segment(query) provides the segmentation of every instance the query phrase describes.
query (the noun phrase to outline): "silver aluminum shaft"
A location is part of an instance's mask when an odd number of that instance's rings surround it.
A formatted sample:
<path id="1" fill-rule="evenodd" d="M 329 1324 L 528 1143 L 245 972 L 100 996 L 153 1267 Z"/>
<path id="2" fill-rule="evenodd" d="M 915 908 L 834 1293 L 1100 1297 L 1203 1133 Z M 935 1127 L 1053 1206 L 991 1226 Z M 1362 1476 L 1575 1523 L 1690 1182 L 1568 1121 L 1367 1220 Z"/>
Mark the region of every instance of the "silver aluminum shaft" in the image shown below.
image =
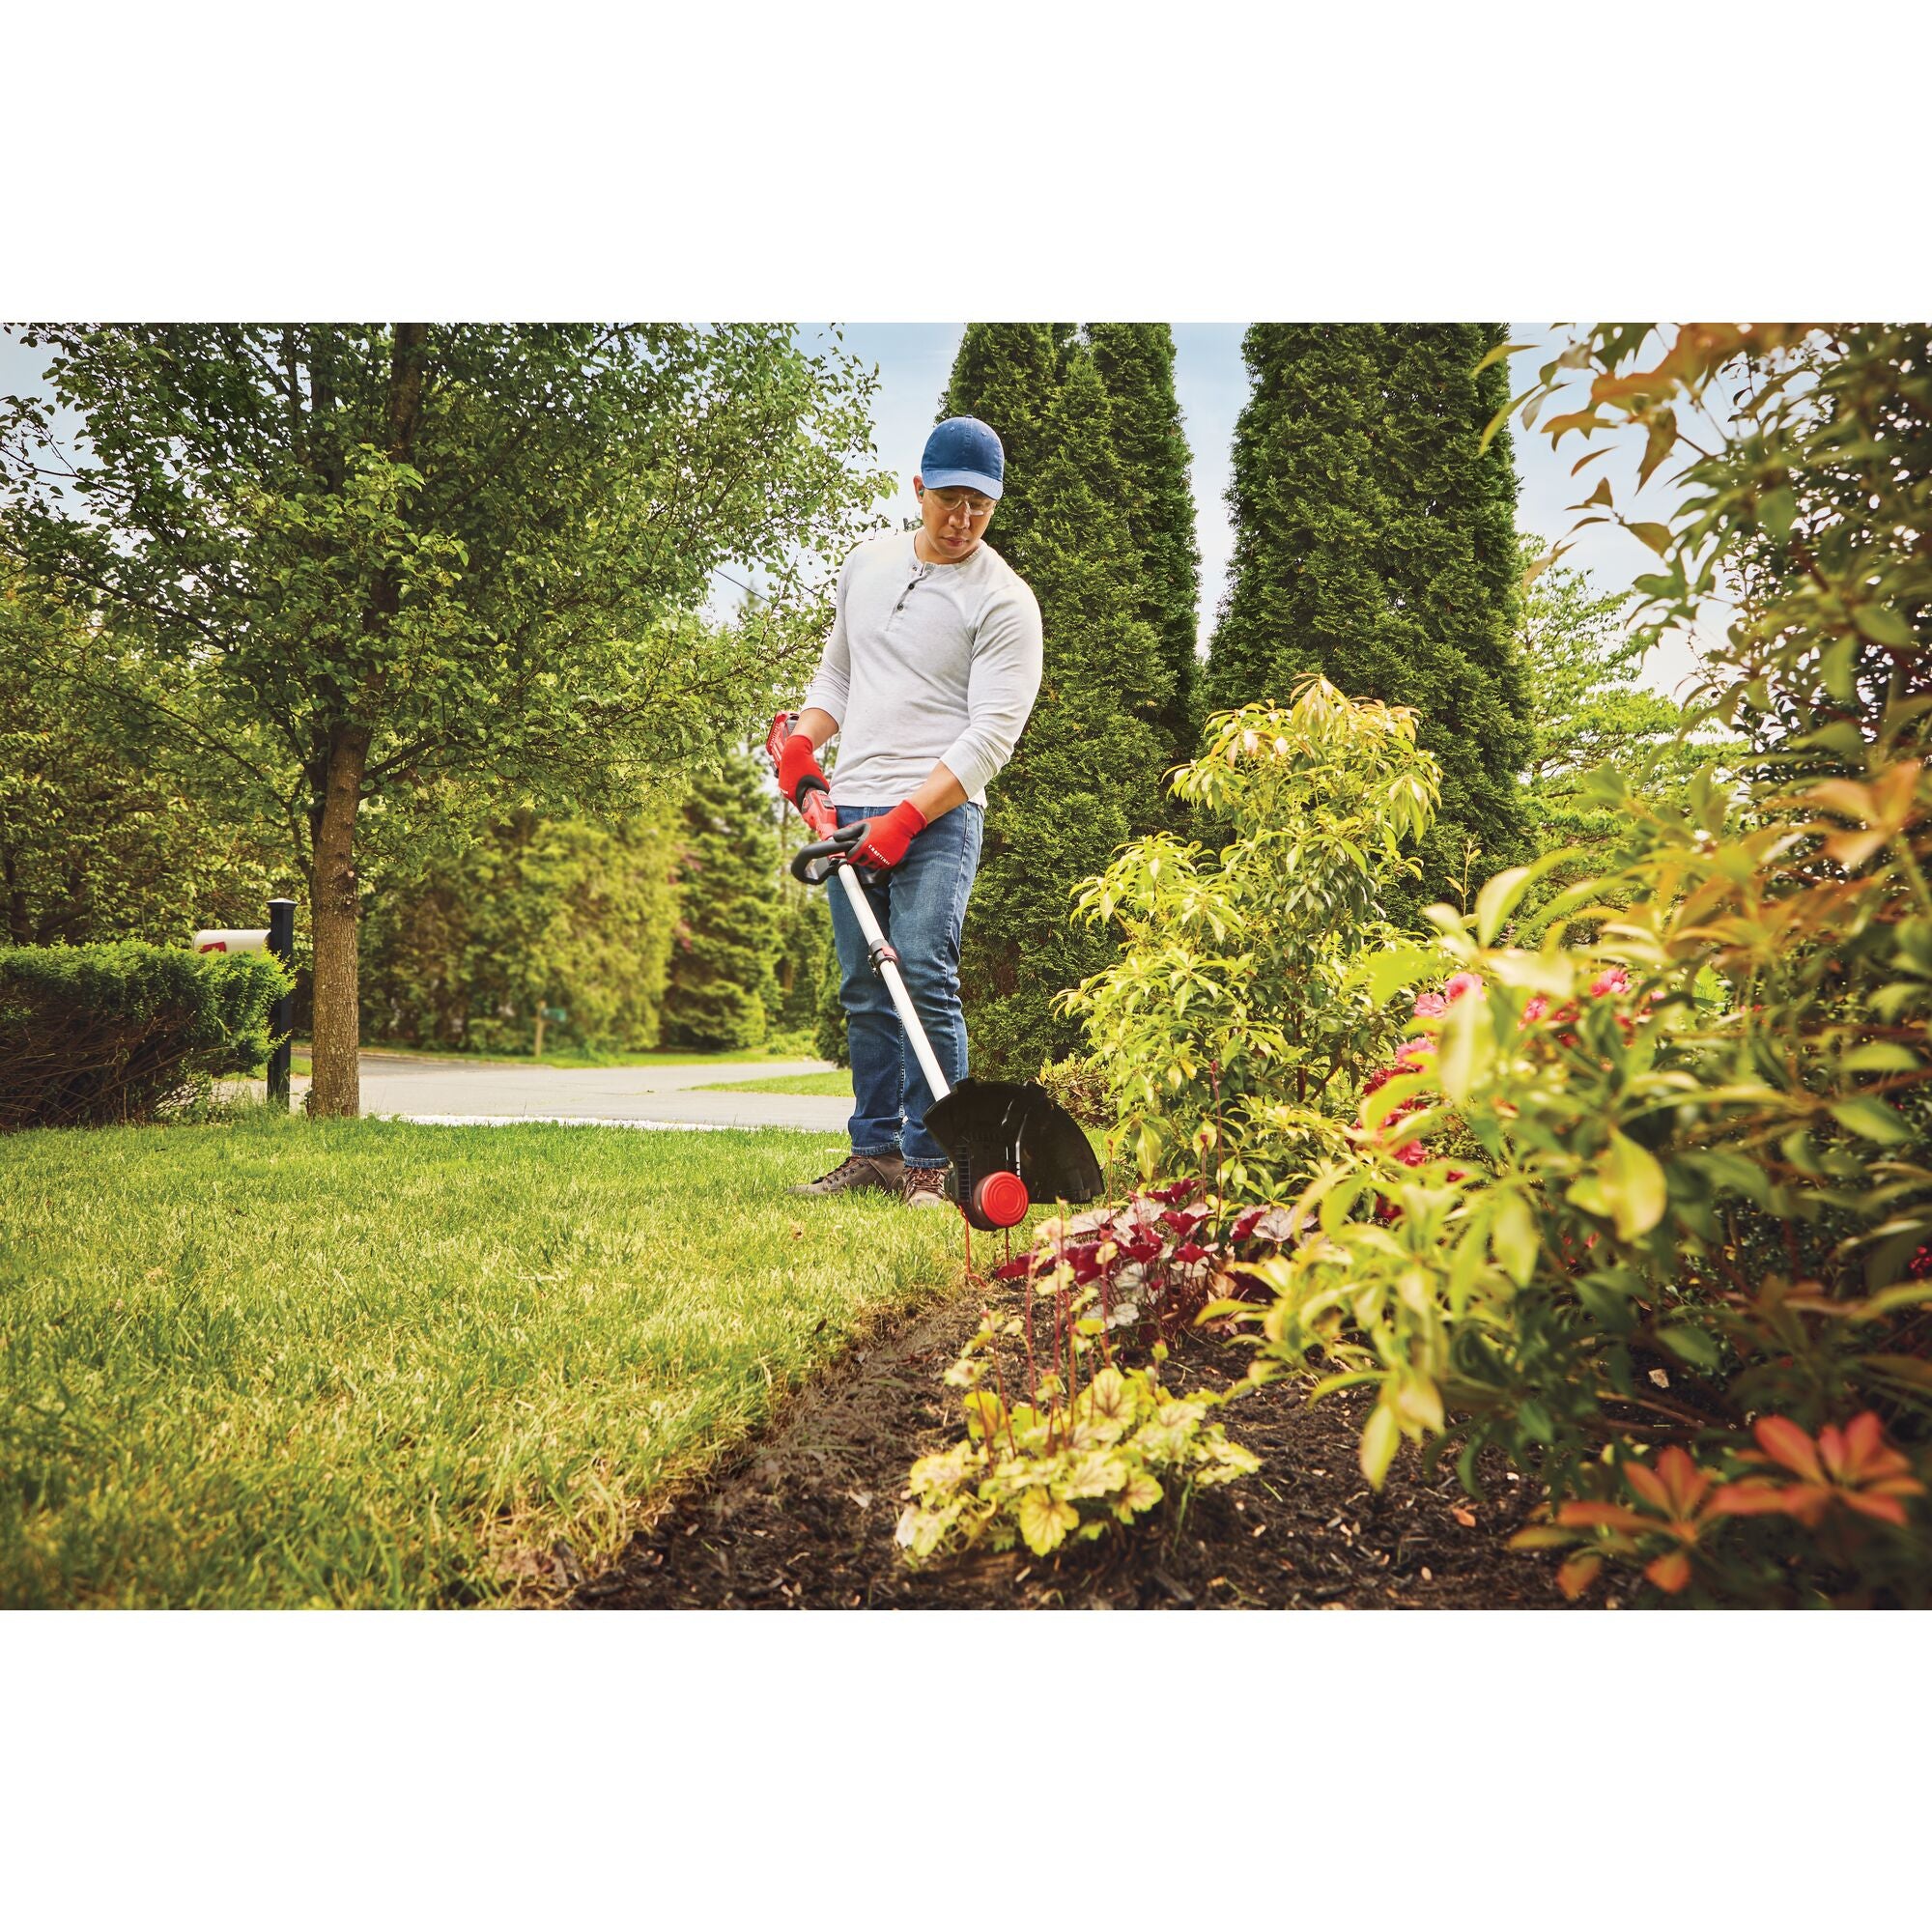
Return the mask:
<path id="1" fill-rule="evenodd" d="M 839 864 L 837 868 L 857 921 L 923 1072 L 934 1100 L 945 1097 L 952 1090 L 940 1066 L 895 960 L 880 955 L 888 943 L 867 898 L 850 865 Z"/>

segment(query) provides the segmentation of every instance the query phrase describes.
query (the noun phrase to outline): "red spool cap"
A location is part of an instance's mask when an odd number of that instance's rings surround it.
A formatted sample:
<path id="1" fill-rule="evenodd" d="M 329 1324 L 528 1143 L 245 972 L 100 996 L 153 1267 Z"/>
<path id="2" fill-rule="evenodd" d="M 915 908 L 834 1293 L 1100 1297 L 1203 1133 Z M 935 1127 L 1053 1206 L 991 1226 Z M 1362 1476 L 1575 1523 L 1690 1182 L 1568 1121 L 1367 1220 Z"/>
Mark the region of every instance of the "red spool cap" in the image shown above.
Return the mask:
<path id="1" fill-rule="evenodd" d="M 1023 1220 L 1031 1205 L 1027 1187 L 1017 1174 L 999 1170 L 984 1177 L 976 1185 L 974 1198 L 976 1208 L 982 1218 L 993 1227 L 1013 1227 Z"/>

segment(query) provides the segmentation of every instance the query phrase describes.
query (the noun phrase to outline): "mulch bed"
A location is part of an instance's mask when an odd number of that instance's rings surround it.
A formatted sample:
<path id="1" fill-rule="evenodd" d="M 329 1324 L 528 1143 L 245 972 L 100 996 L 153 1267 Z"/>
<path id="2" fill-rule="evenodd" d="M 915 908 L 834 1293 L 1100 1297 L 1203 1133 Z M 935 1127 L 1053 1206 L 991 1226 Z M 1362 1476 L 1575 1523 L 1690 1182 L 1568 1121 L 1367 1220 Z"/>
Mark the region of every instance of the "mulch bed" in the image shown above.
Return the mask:
<path id="1" fill-rule="evenodd" d="M 1555 1556 L 1508 1551 L 1502 1545 L 1539 1499 L 1528 1481 L 1510 1480 L 1498 1460 L 1478 1465 L 1488 1500 L 1469 1500 L 1447 1466 L 1426 1475 L 1419 1452 L 1405 1444 L 1379 1496 L 1371 1492 L 1356 1463 L 1356 1439 L 1371 1398 L 1346 1390 L 1310 1406 L 1296 1385 L 1282 1381 L 1243 1397 L 1222 1414 L 1229 1435 L 1261 1459 L 1259 1474 L 1194 1493 L 1183 1513 L 1172 1499 L 1131 1527 L 1038 1559 L 1023 1548 L 908 1571 L 894 1539 L 907 1469 L 916 1457 L 949 1446 L 962 1433 L 957 1395 L 940 1379 L 986 1306 L 1007 1307 L 1018 1290 L 980 1282 L 968 1294 L 869 1337 L 800 1393 L 770 1428 L 724 1464 L 705 1485 L 674 1499 L 610 1572 L 579 1584 L 568 1602 L 579 1608 L 1564 1608 L 1553 1583 Z M 1204 1337 L 1184 1337 L 1162 1373 L 1170 1388 L 1223 1387 L 1245 1369 L 1243 1350 Z"/>

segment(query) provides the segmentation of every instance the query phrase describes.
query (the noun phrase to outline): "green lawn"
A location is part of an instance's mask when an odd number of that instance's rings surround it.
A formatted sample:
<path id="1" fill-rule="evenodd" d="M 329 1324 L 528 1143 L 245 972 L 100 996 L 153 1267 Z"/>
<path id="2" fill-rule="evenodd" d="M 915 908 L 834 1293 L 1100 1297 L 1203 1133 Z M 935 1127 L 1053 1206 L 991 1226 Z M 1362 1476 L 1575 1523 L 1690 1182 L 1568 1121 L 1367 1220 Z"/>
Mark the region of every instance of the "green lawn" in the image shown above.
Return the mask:
<path id="1" fill-rule="evenodd" d="M 313 1122 L 258 1110 L 223 1125 L 20 1133 L 0 1147 L 0 1605 L 415 1605 L 501 1600 L 547 1586 L 551 1545 L 567 1537 L 587 1568 L 620 1548 L 644 1497 L 739 1437 L 874 1312 L 908 1304 L 958 1278 L 957 1218 L 913 1214 L 878 1196 L 793 1202 L 782 1189 L 843 1151 L 824 1137 L 776 1132 L 658 1133 L 548 1125 L 466 1129 L 376 1121 Z"/>
<path id="2" fill-rule="evenodd" d="M 736 1081 L 709 1083 L 696 1091 L 727 1091 L 801 1094 L 829 1095 L 851 1098 L 853 1091 L 849 1069 L 836 1069 L 828 1071 L 787 1076 L 753 1076 Z"/>

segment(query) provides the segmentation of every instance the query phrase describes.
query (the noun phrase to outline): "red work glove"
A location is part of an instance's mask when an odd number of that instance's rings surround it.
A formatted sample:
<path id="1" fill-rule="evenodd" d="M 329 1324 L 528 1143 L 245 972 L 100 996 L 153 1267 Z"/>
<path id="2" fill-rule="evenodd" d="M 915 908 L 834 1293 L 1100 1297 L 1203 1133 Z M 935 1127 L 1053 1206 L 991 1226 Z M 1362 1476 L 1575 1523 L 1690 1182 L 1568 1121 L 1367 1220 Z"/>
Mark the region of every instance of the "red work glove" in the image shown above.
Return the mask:
<path id="1" fill-rule="evenodd" d="M 911 801 L 907 799 L 880 817 L 869 821 L 867 835 L 853 852 L 851 863 L 874 870 L 888 870 L 902 861 L 913 838 L 925 829 L 928 821 Z"/>
<path id="2" fill-rule="evenodd" d="M 810 777 L 825 784 L 825 776 L 819 765 L 812 743 L 803 731 L 795 731 L 785 740 L 776 763 L 778 784 L 784 797 L 796 806 L 801 803 L 800 788 L 803 781 Z"/>

